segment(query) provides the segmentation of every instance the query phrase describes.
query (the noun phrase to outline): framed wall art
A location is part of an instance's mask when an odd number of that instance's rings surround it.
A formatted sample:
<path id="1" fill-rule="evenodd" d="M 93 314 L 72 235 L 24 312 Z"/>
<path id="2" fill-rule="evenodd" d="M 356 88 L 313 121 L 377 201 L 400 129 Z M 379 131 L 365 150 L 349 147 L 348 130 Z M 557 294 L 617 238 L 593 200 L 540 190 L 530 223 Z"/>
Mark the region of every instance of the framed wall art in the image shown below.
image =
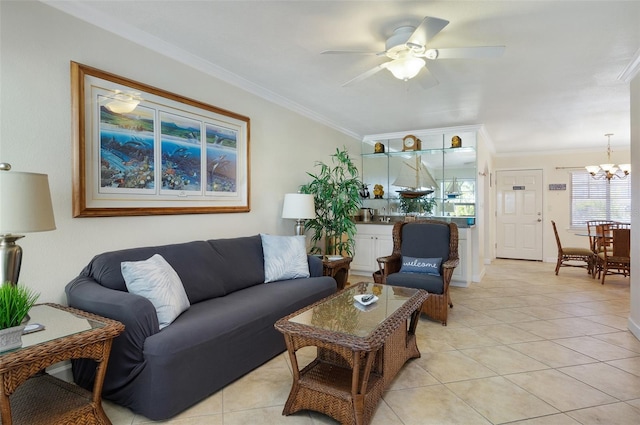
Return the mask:
<path id="1" fill-rule="evenodd" d="M 249 152 L 250 118 L 235 113 L 71 61 L 73 133 L 73 217 L 246 212 L 250 211 L 249 200 Z"/>

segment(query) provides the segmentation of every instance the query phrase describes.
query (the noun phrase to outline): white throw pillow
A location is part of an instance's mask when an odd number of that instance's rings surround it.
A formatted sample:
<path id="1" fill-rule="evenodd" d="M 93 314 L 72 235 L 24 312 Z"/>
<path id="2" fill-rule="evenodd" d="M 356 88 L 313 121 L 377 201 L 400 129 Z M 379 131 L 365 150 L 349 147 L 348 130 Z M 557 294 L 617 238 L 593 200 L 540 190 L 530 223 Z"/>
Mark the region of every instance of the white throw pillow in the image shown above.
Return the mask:
<path id="1" fill-rule="evenodd" d="M 158 253 L 143 261 L 121 263 L 121 270 L 128 292 L 148 298 L 156 309 L 160 330 L 174 321 L 181 313 L 189 308 L 190 303 L 179 276 L 168 262 Z"/>
<path id="2" fill-rule="evenodd" d="M 283 280 L 301 278 L 307 278 L 310 276 L 306 251 L 306 241 L 305 236 L 278 236 L 261 234 L 264 260 L 265 278 L 265 283 Z"/>

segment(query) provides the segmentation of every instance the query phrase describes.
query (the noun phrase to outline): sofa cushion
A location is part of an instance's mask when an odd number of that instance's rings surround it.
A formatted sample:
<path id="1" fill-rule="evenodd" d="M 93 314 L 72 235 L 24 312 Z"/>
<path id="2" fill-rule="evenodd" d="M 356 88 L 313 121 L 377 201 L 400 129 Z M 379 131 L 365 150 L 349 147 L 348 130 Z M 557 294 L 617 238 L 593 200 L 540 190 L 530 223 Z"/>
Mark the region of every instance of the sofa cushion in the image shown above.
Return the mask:
<path id="1" fill-rule="evenodd" d="M 202 350 L 202 344 L 212 343 L 214 347 L 225 347 L 229 350 L 233 348 L 230 342 L 241 337 L 247 339 L 246 343 L 250 344 L 252 339 L 266 333 L 272 334 L 280 352 L 285 349 L 285 341 L 281 334 L 273 327 L 277 320 L 336 292 L 336 281 L 329 277 L 318 277 L 302 280 L 285 280 L 276 285 L 255 285 L 232 293 L 225 296 L 195 304 L 164 331 L 147 338 L 145 345 L 145 356 L 167 357 L 177 352 Z M 260 347 L 260 350 L 246 350 L 249 351 L 270 351 L 269 347 Z M 211 350 L 204 350 L 201 355 L 212 356 Z"/>
<path id="2" fill-rule="evenodd" d="M 83 275 L 91 277 L 101 285 L 111 289 L 127 291 L 120 265 L 124 261 L 139 261 L 147 259 L 156 254 L 160 254 L 175 270 L 183 283 L 184 288 L 191 304 L 207 299 L 225 295 L 225 289 L 219 271 L 223 258 L 216 254 L 208 243 L 204 241 L 194 241 L 186 243 L 127 249 L 103 253 L 94 257 L 91 262 L 83 271 Z"/>
<path id="3" fill-rule="evenodd" d="M 264 282 L 264 270 L 263 255 L 261 239 L 259 235 L 254 236 L 211 240 L 207 241 L 220 260 L 225 265 L 215 267 L 216 273 L 221 277 L 226 294 Z"/>
<path id="4" fill-rule="evenodd" d="M 444 289 L 444 282 L 442 276 L 431 275 L 424 273 L 393 273 L 387 276 L 386 281 L 387 284 L 393 286 L 397 286 L 410 288 L 423 289 L 430 293 L 438 294 L 442 294 Z"/>
<path id="5" fill-rule="evenodd" d="M 306 250 L 306 240 L 305 236 L 282 236 L 261 234 L 264 262 L 265 283 L 284 280 L 302 278 L 307 278 L 310 276 Z"/>
<path id="6" fill-rule="evenodd" d="M 121 262 L 122 274 L 129 292 L 149 299 L 156 309 L 160 329 L 164 328 L 174 321 L 181 313 L 188 309 L 190 304 L 179 276 L 160 254 L 156 254 L 145 261 Z"/>

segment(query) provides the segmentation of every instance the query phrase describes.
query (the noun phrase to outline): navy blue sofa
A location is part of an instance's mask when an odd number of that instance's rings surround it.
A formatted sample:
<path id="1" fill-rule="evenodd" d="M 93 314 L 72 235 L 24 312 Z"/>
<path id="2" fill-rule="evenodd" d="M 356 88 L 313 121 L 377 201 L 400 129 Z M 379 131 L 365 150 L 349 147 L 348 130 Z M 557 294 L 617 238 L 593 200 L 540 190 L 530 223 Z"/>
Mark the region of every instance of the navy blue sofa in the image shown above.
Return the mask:
<path id="1" fill-rule="evenodd" d="M 261 236 L 255 236 L 192 242 L 161 246 L 126 249 L 97 255 L 65 289 L 69 306 L 121 321 L 125 326 L 125 332 L 114 339 L 103 388 L 103 397 L 154 420 L 163 420 L 173 416 L 207 397 L 285 350 L 284 338 L 273 326 L 278 319 L 336 292 L 337 286 L 334 278 L 322 276 L 322 264 L 320 258 L 309 256 L 310 278 L 265 283 Z M 120 267 L 120 262 L 146 260 L 156 253 L 163 256 L 180 276 L 191 306 L 174 321 L 160 332 L 156 311 L 148 299 L 128 293 Z M 80 359 L 72 362 L 74 380 L 82 387 L 92 389 L 96 365 L 92 360 Z"/>

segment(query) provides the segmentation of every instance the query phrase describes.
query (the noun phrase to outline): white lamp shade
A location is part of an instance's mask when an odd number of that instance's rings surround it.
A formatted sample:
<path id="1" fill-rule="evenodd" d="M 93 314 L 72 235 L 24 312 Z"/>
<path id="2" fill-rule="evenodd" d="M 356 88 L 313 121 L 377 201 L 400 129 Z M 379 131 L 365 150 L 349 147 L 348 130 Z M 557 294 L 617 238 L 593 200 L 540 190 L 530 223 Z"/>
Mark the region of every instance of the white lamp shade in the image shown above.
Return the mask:
<path id="1" fill-rule="evenodd" d="M 617 167 L 613 164 L 608 163 L 606 164 L 600 164 L 600 168 L 604 170 L 605 172 L 608 171 L 612 172 L 613 173 L 616 171 L 611 171 L 615 168 L 617 171 Z"/>
<path id="2" fill-rule="evenodd" d="M 0 171 L 0 235 L 15 233 L 24 233 L 55 230 L 55 223 L 47 174 L 7 171 Z"/>
<path id="3" fill-rule="evenodd" d="M 310 194 L 290 193 L 285 195 L 283 207 L 282 218 L 291 219 L 314 219 L 316 216 L 315 211 L 314 196 Z"/>

